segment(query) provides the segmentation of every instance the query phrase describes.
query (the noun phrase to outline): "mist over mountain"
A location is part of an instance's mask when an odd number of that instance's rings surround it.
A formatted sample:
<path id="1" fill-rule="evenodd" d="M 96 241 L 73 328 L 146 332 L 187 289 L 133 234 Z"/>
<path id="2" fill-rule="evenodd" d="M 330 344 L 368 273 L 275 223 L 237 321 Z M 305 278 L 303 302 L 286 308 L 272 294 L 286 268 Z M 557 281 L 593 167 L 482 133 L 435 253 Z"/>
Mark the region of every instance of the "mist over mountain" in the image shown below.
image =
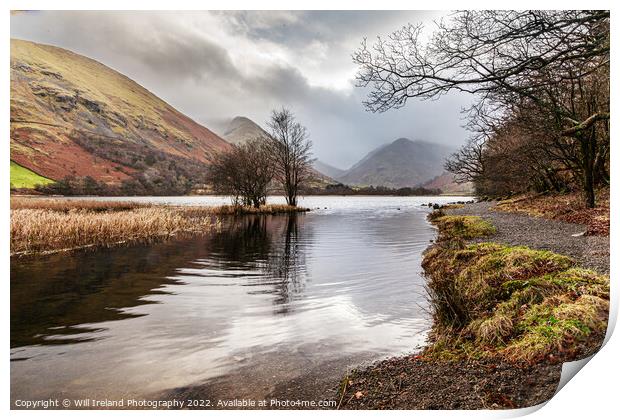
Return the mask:
<path id="1" fill-rule="evenodd" d="M 454 150 L 449 147 L 420 140 L 413 141 L 406 138 L 400 138 L 390 143 L 383 145 L 370 152 L 361 160 L 336 178 L 341 182 L 349 185 L 370 186 L 383 186 L 395 188 L 418 186 L 444 173 L 443 165 L 445 160 Z"/>
<path id="2" fill-rule="evenodd" d="M 346 170 L 334 167 L 318 159 L 314 161 L 313 166 L 316 170 L 334 179 L 336 179 L 345 174 Z"/>

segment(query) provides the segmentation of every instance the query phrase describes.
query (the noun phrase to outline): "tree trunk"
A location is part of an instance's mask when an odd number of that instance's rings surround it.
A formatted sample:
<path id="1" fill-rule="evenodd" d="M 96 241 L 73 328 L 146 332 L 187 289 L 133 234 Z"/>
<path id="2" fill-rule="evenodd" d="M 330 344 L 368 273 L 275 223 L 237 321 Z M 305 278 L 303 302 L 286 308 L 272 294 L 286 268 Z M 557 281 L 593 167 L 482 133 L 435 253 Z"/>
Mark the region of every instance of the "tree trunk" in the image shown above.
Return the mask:
<path id="1" fill-rule="evenodd" d="M 596 203 L 594 185 L 594 154 L 592 148 L 592 142 L 584 133 L 579 135 L 578 139 L 579 141 L 582 154 L 582 172 L 583 183 L 586 205 L 589 208 L 594 208 Z"/>
<path id="2" fill-rule="evenodd" d="M 584 188 L 586 200 L 586 206 L 589 208 L 594 208 L 596 203 L 595 200 L 595 195 L 593 179 L 591 171 L 584 171 Z"/>

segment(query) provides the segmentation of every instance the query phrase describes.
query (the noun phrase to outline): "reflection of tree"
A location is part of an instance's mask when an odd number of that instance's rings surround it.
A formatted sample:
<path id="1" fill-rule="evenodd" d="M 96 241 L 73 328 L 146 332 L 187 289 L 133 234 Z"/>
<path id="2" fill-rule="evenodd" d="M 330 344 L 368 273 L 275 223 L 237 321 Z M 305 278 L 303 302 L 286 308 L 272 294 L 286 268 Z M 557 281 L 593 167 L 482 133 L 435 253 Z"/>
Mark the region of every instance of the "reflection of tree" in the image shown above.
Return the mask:
<path id="1" fill-rule="evenodd" d="M 247 286 L 272 286 L 266 291 L 264 287 L 259 291 L 251 290 L 251 294 L 266 293 L 275 295 L 274 304 L 278 313 L 288 313 L 290 303 L 303 292 L 306 276 L 306 268 L 304 248 L 307 233 L 300 228 L 297 214 L 273 216 L 248 216 L 231 220 L 219 233 L 214 234 L 209 247 L 212 252 L 209 259 L 221 268 L 244 270 L 237 275 L 245 278 Z M 247 269 L 257 270 L 259 275 L 255 277 L 248 276 Z"/>
<path id="2" fill-rule="evenodd" d="M 296 215 L 291 215 L 287 217 L 286 224 L 283 234 L 273 248 L 265 266 L 266 270 L 276 282 L 277 297 L 275 301 L 277 308 L 276 312 L 281 313 L 287 313 L 291 302 L 301 295 L 304 289 L 307 272 L 303 244 L 304 243 L 301 239 Z"/>
<path id="3" fill-rule="evenodd" d="M 207 247 L 212 253 L 210 257 L 211 262 L 217 263 L 220 268 L 236 269 L 235 268 L 245 269 L 254 267 L 269 254 L 271 246 L 272 239 L 267 227 L 267 217 L 248 216 L 246 217 L 231 217 L 220 231 L 213 234 L 208 242 Z"/>

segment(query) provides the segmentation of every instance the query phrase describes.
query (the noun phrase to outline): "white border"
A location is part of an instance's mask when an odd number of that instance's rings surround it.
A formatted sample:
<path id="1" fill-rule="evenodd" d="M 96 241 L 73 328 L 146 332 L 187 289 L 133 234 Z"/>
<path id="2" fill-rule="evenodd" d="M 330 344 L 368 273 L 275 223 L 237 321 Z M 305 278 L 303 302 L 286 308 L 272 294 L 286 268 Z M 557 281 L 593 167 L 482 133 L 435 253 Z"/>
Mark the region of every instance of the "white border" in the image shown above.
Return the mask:
<path id="1" fill-rule="evenodd" d="M 1 150 L 2 158 L 7 164 L 0 166 L 3 203 L 0 238 L 3 273 L 1 287 L 4 306 L 3 321 L 0 325 L 2 341 L 5 355 L 1 360 L 2 372 L 2 412 L 9 411 L 9 387 L 10 383 L 9 366 L 9 312 L 10 304 L 9 281 L 9 142 L 9 102 L 10 72 L 9 68 L 10 10 L 34 10 L 38 9 L 81 10 L 233 10 L 237 9 L 290 10 L 317 9 L 321 10 L 358 9 L 372 10 L 391 9 L 445 10 L 462 8 L 477 9 L 487 8 L 518 9 L 612 9 L 612 46 L 618 45 L 618 26 L 615 20 L 614 4 L 610 1 L 590 0 L 586 2 L 526 0 L 500 3 L 496 1 L 471 1 L 463 2 L 438 0 L 416 4 L 410 1 L 394 0 L 371 1 L 302 0 L 293 2 L 280 0 L 260 1 L 239 0 L 199 1 L 193 0 L 157 1 L 109 0 L 21 1 L 7 0 L 5 8 L 2 44 L 2 107 L 3 111 L 2 128 L 6 136 L 4 146 Z M 539 419 L 552 417 L 566 419 L 609 418 L 618 412 L 618 397 L 615 385 L 618 381 L 620 345 L 617 334 L 611 336 L 603 349 L 548 404 L 534 412 L 530 418 Z M 514 410 L 510 411 L 484 411 L 470 412 L 464 411 L 366 412 L 326 412 L 319 415 L 334 418 L 384 417 L 395 418 L 491 418 L 514 417 L 525 414 L 533 410 Z M 145 417 L 170 418 L 182 415 L 194 418 L 236 418 L 240 414 L 234 411 L 202 412 L 122 412 L 90 411 L 87 415 L 96 419 L 111 415 L 122 418 Z M 614 325 L 618 311 L 618 290 L 616 278 L 617 264 L 614 260 L 618 246 L 616 223 L 612 217 L 611 249 L 612 309 L 610 320 Z M 617 114 L 612 113 L 611 127 L 612 131 L 612 215 L 617 207 L 619 192 L 615 168 L 619 165 L 616 147 L 619 127 Z M 85 413 L 60 411 L 36 412 L 13 411 L 8 414 L 16 418 L 28 418 L 33 415 L 62 419 L 83 417 Z M 290 418 L 291 412 L 268 411 L 246 413 L 242 415 L 262 418 Z M 617 102 L 618 94 L 617 85 L 612 77 L 612 109 Z M 612 54 L 612 75 L 620 74 L 615 50 Z M 316 417 L 315 412 L 295 412 L 294 416 L 304 418 Z"/>

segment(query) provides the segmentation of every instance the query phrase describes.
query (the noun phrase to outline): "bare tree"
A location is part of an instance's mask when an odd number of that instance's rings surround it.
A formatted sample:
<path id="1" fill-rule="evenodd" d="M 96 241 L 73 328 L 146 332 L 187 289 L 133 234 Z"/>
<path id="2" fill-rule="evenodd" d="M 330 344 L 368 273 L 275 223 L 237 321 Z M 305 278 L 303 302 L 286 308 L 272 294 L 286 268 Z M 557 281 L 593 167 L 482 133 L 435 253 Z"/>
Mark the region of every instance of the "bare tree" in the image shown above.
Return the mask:
<path id="1" fill-rule="evenodd" d="M 274 177 L 274 167 L 270 154 L 270 148 L 263 138 L 258 138 L 239 145 L 233 145 L 231 149 L 215 156 L 209 168 L 208 177 L 216 192 L 232 196 L 234 205 L 240 204 L 257 207 L 266 204 L 266 199 L 268 192 L 268 187 Z"/>
<path id="2" fill-rule="evenodd" d="M 608 80 L 610 44 L 608 11 L 464 11 L 455 13 L 448 20 L 439 22 L 437 29 L 428 42 L 423 42 L 422 26 L 407 25 L 385 39 L 380 38 L 372 48 L 368 48 L 365 41 L 352 58 L 360 67 L 356 77 L 358 86 L 370 86 L 372 90 L 364 104 L 369 111 L 380 112 L 403 106 L 409 98 L 434 99 L 450 91 L 474 93 L 476 101 L 472 109 L 474 117 L 485 122 L 503 119 L 523 108 L 533 111 L 526 115 L 539 115 L 554 129 L 558 144 L 568 141 L 577 144 L 578 165 L 574 167 L 585 191 L 587 205 L 594 206 L 594 182 L 608 151 L 608 142 L 598 136 L 607 134 L 609 117 Z"/>
<path id="3" fill-rule="evenodd" d="M 484 142 L 480 141 L 473 137 L 460 149 L 448 158 L 444 166 L 446 170 L 454 174 L 456 183 L 476 182 L 485 174 L 483 157 L 484 153 Z"/>
<path id="4" fill-rule="evenodd" d="M 307 129 L 295 120 L 293 113 L 285 107 L 280 110 L 274 110 L 267 125 L 270 131 L 268 141 L 271 156 L 274 162 L 275 178 L 282 186 L 287 204 L 297 206 L 297 198 L 301 187 L 305 185 L 311 176 L 312 160 L 311 153 L 312 143 L 309 139 Z"/>

